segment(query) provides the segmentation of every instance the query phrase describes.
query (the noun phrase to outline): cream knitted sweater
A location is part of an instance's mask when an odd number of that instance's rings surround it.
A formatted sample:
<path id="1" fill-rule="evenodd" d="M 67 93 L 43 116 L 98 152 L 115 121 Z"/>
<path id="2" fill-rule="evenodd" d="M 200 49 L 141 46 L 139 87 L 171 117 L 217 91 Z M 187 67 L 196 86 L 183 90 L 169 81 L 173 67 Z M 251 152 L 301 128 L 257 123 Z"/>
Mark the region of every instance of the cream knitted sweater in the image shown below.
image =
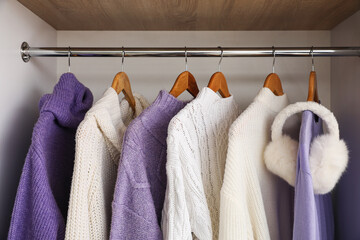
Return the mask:
<path id="1" fill-rule="evenodd" d="M 148 102 L 141 96 L 134 94 L 136 102 L 135 114 L 125 99 L 120 101 L 115 89 L 109 88 L 102 97 L 88 112 L 78 128 L 76 136 L 76 147 L 74 171 L 73 175 L 66 228 L 66 235 L 65 239 L 71 239 L 75 240 L 84 239 L 108 239 L 111 221 L 111 206 L 117 175 L 117 171 L 123 136 L 131 120 L 136 117 L 148 106 Z"/>
<path id="2" fill-rule="evenodd" d="M 176 239 L 183 240 L 192 239 L 192 234 L 198 238 L 204 240 L 217 239 L 218 233 L 219 210 L 220 204 L 220 190 L 222 183 L 226 157 L 228 134 L 228 130 L 231 124 L 240 113 L 233 97 L 226 98 L 222 98 L 209 88 L 204 88 L 192 102 L 185 106 L 171 121 L 168 128 L 167 149 L 167 159 L 166 168 L 168 181 L 167 185 L 165 201 L 163 210 L 162 227 L 164 239 Z"/>
<path id="3" fill-rule="evenodd" d="M 276 176 L 269 172 L 266 168 L 263 158 L 264 149 L 270 140 L 270 130 L 273 120 L 278 112 L 288 104 L 288 100 L 286 95 L 276 96 L 267 88 L 262 88 L 254 101 L 236 120 L 232 125 L 229 132 L 229 143 L 226 161 L 224 180 L 221 192 L 220 223 L 220 239 L 240 240 L 247 239 L 291 239 L 291 226 L 292 222 L 291 215 L 291 194 L 289 185 Z"/>

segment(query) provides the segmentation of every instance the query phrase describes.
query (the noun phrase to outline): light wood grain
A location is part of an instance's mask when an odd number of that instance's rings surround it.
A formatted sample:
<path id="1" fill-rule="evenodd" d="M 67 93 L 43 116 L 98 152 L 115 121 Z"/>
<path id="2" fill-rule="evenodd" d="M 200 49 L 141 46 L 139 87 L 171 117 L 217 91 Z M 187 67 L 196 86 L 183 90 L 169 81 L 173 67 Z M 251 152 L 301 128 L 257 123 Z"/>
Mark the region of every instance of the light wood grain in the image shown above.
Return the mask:
<path id="1" fill-rule="evenodd" d="M 329 30 L 360 9 L 360 0 L 260 0 L 156 0 L 89 0 L 85 1 L 73 0 L 17 0 L 57 30 Z"/>
<path id="2" fill-rule="evenodd" d="M 199 92 L 199 89 L 194 76 L 188 71 L 184 71 L 178 76 L 171 90 L 170 89 L 170 94 L 177 98 L 179 95 L 185 91 L 187 91 L 194 97 L 196 97 Z"/>
<path id="3" fill-rule="evenodd" d="M 282 96 L 284 94 L 280 78 L 279 77 L 276 73 L 270 73 L 266 78 L 264 82 L 263 88 L 264 87 L 269 88 L 274 94 L 274 95 L 278 96 Z"/>
<path id="4" fill-rule="evenodd" d="M 117 92 L 115 93 L 120 94 L 121 91 L 125 95 L 125 99 L 128 101 L 130 106 L 133 110 L 135 113 L 135 108 L 136 102 L 132 92 L 131 87 L 130 81 L 126 73 L 124 72 L 120 72 L 116 74 L 114 78 L 111 87 Z"/>
<path id="5" fill-rule="evenodd" d="M 307 101 L 310 101 L 319 102 L 319 98 L 317 88 L 317 79 L 315 70 L 310 72 L 309 81 L 308 94 Z"/>
<path id="6" fill-rule="evenodd" d="M 226 79 L 223 73 L 221 72 L 215 72 L 211 77 L 209 82 L 208 84 L 208 88 L 212 89 L 215 92 L 219 92 L 222 97 L 225 98 L 230 97 L 231 95 L 229 91 Z"/>

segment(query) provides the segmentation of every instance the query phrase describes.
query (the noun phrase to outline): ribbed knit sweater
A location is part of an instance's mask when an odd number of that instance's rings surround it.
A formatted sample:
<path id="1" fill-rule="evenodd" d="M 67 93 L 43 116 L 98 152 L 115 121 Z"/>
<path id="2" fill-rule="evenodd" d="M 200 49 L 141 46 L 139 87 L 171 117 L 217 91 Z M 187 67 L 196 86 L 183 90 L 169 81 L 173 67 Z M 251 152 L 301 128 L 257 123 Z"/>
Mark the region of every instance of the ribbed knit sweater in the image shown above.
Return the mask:
<path id="1" fill-rule="evenodd" d="M 74 160 L 75 137 L 76 129 L 87 111 L 91 106 L 93 101 L 93 97 L 89 89 L 85 88 L 76 78 L 72 73 L 66 73 L 61 76 L 59 81 L 55 86 L 52 94 L 44 95 L 41 99 L 39 105 L 40 111 L 40 115 L 33 131 L 31 146 L 27 155 L 19 184 L 12 216 L 8 239 L 64 239 L 65 233 L 65 223 L 67 211 Z"/>
<path id="2" fill-rule="evenodd" d="M 270 140 L 270 129 L 273 121 L 278 112 L 288 104 L 288 99 L 286 95 L 276 96 L 267 88 L 262 88 L 251 105 L 240 115 L 232 125 L 229 132 L 229 143 L 226 161 L 226 165 L 223 185 L 221 191 L 220 224 L 220 239 L 231 239 L 235 240 L 250 239 L 291 239 L 292 227 L 292 218 L 291 209 L 293 201 L 290 186 L 285 182 L 267 170 L 264 162 L 263 155 L 264 150 L 267 144 Z"/>
<path id="3" fill-rule="evenodd" d="M 173 116 L 187 104 L 180 101 L 165 91 L 161 91 L 152 105 L 143 111 L 129 126 L 124 137 L 123 146 L 119 165 L 117 179 L 112 207 L 112 219 L 110 239 L 137 239 L 158 240 L 162 239 L 162 232 L 160 227 L 162 211 L 166 187 L 166 150 L 167 148 L 166 141 L 168 125 Z"/>
<path id="4" fill-rule="evenodd" d="M 220 199 L 220 189 L 222 184 L 227 150 L 228 131 L 231 124 L 239 114 L 239 110 L 233 96 L 226 98 L 222 98 L 209 88 L 205 87 L 192 102 L 188 103 L 171 121 L 168 128 L 167 149 L 167 161 L 166 165 L 167 177 L 167 185 L 166 194 L 163 212 L 162 227 L 164 239 L 176 239 L 183 240 L 192 239 L 192 233 L 200 240 L 218 239 L 218 230 Z"/>
<path id="5" fill-rule="evenodd" d="M 75 240 L 84 239 L 108 239 L 109 235 L 111 220 L 111 204 L 113 197 L 117 173 L 118 163 L 122 146 L 123 136 L 129 123 L 143 111 L 148 105 L 147 101 L 141 96 L 134 94 L 136 103 L 135 114 L 127 101 L 123 98 L 119 103 L 119 96 L 113 88 L 109 88 L 98 102 L 96 102 L 86 115 L 79 127 L 76 134 L 75 164 L 71 187 L 71 191 L 68 215 L 66 229 L 66 239 L 71 239 Z"/>

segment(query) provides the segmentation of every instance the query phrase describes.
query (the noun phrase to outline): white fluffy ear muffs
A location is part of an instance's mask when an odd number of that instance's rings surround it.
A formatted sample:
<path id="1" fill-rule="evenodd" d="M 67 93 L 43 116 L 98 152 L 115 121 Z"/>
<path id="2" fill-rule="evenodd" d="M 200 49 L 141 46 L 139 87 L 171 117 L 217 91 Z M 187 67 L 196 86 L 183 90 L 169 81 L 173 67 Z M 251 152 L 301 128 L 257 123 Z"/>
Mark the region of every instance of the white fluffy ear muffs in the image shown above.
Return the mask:
<path id="1" fill-rule="evenodd" d="M 313 184 L 314 193 L 319 194 L 325 194 L 332 190 L 347 166 L 348 160 L 348 150 L 344 141 L 339 138 L 339 131 L 338 124 L 333 113 L 321 105 L 315 102 L 300 102 L 290 105 L 285 108 L 278 114 L 274 120 L 272 127 L 271 141 L 266 148 L 264 153 L 265 163 L 268 170 L 282 178 L 293 186 L 295 185 L 297 156 L 298 152 L 298 142 L 286 135 L 282 135 L 282 128 L 287 118 L 294 114 L 308 110 L 319 116 L 327 126 L 328 133 L 315 137 L 310 146 L 310 152 L 309 161 Z"/>

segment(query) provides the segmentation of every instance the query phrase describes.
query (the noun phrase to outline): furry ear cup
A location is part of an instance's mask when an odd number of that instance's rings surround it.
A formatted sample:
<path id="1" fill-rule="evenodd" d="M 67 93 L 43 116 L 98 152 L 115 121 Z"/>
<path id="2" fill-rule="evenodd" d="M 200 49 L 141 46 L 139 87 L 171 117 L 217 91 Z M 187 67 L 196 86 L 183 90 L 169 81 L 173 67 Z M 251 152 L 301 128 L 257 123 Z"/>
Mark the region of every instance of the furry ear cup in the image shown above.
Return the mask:
<path id="1" fill-rule="evenodd" d="M 295 186 L 296 173 L 296 169 L 298 146 L 298 142 L 286 135 L 284 135 L 269 143 L 265 150 L 264 154 L 265 164 L 268 170 L 280 177 L 290 184 L 291 186 Z"/>
<path id="2" fill-rule="evenodd" d="M 310 169 L 313 183 L 314 193 L 317 194 L 325 194 L 331 191 L 346 168 L 348 161 L 348 150 L 344 141 L 335 138 L 328 134 L 317 136 L 311 143 L 309 160 L 310 164 Z M 286 135 L 284 135 L 269 143 L 265 150 L 264 155 L 265 162 L 267 169 L 284 180 L 292 186 L 295 186 L 297 157 L 298 149 L 298 142 Z"/>
<path id="3" fill-rule="evenodd" d="M 325 194 L 331 191 L 346 168 L 348 161 L 348 150 L 346 145 L 344 141 L 336 138 L 328 134 L 324 134 L 317 137 L 312 141 L 310 151 L 310 155 L 309 159 L 314 191 L 317 194 Z"/>

